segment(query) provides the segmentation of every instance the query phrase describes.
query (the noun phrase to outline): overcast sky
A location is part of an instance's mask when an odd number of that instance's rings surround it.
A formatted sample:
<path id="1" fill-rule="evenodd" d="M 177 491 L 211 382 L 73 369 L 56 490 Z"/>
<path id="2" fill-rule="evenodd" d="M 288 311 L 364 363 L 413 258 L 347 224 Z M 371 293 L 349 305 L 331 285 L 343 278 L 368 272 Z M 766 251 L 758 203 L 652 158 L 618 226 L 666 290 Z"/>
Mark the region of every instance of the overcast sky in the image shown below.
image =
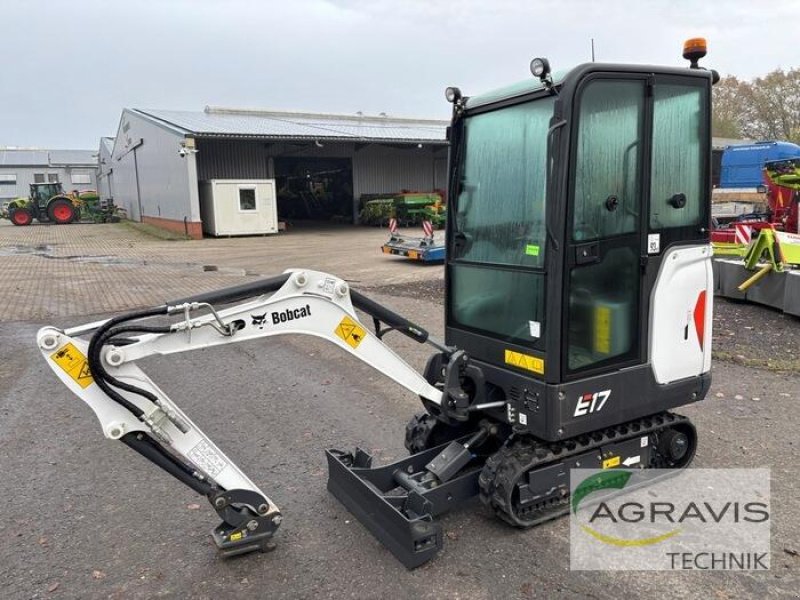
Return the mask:
<path id="1" fill-rule="evenodd" d="M 681 44 L 686 37 L 705 36 L 711 49 L 704 65 L 748 79 L 776 68 L 799 67 L 797 30 L 800 2 L 792 0 L 750 1 L 631 0 L 627 1 L 381 0 L 0 0 L 3 54 L 0 84 L 0 146 L 33 146 L 57 148 L 97 148 L 99 136 L 114 136 L 122 107 L 200 110 L 209 105 L 332 112 L 446 118 L 450 115 L 442 94 L 446 85 L 458 85 L 467 96 L 529 77 L 528 64 L 533 56 L 547 56 L 555 70 L 590 60 L 590 38 L 595 38 L 597 60 L 681 65 Z"/>

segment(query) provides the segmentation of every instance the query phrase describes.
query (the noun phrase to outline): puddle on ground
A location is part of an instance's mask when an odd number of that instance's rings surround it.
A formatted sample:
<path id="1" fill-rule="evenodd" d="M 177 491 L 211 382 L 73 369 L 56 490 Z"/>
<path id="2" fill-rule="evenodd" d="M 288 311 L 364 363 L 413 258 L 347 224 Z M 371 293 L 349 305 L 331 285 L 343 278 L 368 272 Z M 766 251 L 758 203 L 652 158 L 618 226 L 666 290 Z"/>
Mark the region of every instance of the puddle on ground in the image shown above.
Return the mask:
<path id="1" fill-rule="evenodd" d="M 106 264 L 146 264 L 145 260 L 133 258 L 124 258 L 106 255 L 55 255 L 53 246 L 46 244 L 32 245 L 17 245 L 0 247 L 0 256 L 39 256 L 47 259 Z"/>
<path id="2" fill-rule="evenodd" d="M 38 255 L 43 256 L 50 253 L 52 250 L 52 246 L 45 244 L 41 244 L 33 246 L 25 245 L 13 245 L 0 247 L 0 256 L 32 255 Z"/>
<path id="3" fill-rule="evenodd" d="M 258 274 L 238 268 L 220 267 L 213 265 L 200 265 L 193 263 L 181 263 L 152 261 L 141 258 L 104 255 L 55 255 L 53 246 L 47 244 L 31 245 L 16 244 L 0 247 L 0 256 L 38 256 L 46 259 L 105 265 L 126 265 L 151 266 L 160 265 L 175 268 L 185 268 L 191 270 L 209 271 L 224 274 L 257 276 Z"/>

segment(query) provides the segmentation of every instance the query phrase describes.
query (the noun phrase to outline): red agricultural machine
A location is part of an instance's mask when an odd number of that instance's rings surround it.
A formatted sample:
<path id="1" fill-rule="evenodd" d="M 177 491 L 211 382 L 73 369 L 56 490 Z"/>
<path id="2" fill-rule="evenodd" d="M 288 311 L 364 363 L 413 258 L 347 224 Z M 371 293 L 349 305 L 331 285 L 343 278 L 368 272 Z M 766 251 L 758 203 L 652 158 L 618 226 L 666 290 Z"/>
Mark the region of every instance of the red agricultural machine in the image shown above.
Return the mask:
<path id="1" fill-rule="evenodd" d="M 732 299 L 744 299 L 778 308 L 788 313 L 800 316 L 800 223 L 798 216 L 800 201 L 800 158 L 766 161 L 763 171 L 765 180 L 767 205 L 765 212 L 746 214 L 725 225 L 715 222 L 711 236 L 715 257 L 715 268 L 718 294 Z M 771 273 L 781 274 L 779 277 L 765 277 Z"/>

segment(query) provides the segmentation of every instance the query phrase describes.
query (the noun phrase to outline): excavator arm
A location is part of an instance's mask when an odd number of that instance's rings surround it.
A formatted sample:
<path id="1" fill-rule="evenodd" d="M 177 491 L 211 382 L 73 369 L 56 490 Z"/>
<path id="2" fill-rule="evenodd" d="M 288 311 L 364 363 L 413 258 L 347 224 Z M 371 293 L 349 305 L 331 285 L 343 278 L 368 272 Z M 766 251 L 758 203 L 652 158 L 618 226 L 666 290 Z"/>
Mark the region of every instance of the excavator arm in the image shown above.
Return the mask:
<path id="1" fill-rule="evenodd" d="M 464 419 L 468 399 L 458 385 L 458 372 L 467 361 L 463 354 L 432 339 L 425 330 L 351 289 L 345 281 L 325 273 L 291 269 L 278 277 L 204 294 L 114 318 L 64 330 L 44 326 L 38 333 L 37 341 L 44 358 L 62 382 L 94 411 L 107 438 L 122 442 L 206 498 L 223 521 L 211 534 L 221 553 L 226 556 L 272 548 L 271 538 L 283 519 L 278 508 L 136 364 L 139 359 L 286 334 L 304 334 L 326 339 L 422 398 L 426 405 L 436 407 L 444 418 Z M 444 385 L 434 386 L 402 360 L 380 339 L 388 330 L 396 330 L 420 342 L 432 343 L 448 361 Z M 373 317 L 376 331 L 371 333 L 359 320 L 353 304 Z"/>

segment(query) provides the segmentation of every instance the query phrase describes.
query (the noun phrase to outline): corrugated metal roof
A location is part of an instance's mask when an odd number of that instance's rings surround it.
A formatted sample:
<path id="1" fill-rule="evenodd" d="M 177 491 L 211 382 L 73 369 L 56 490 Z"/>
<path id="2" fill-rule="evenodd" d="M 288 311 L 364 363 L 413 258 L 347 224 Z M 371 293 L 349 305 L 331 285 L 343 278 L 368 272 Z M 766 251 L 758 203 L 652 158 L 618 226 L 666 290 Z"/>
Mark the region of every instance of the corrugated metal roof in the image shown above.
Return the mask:
<path id="1" fill-rule="evenodd" d="M 0 149 L 0 166 L 95 166 L 97 162 L 95 152 L 90 150 L 58 150 L 36 149 Z"/>
<path id="2" fill-rule="evenodd" d="M 97 162 L 97 152 L 92 150 L 49 150 L 50 160 L 50 165 L 87 166 L 96 166 Z"/>
<path id="3" fill-rule="evenodd" d="M 0 149 L 0 165 L 7 166 L 47 166 L 49 163 L 47 150 L 15 149 Z"/>
<path id="4" fill-rule="evenodd" d="M 324 139 L 414 142 L 435 142 L 446 143 L 446 128 L 450 122 L 442 120 L 402 118 L 383 116 L 368 116 L 286 112 L 207 107 L 205 111 L 186 111 L 147 109 L 136 109 L 136 112 L 165 123 L 196 136 L 246 137 Z"/>

